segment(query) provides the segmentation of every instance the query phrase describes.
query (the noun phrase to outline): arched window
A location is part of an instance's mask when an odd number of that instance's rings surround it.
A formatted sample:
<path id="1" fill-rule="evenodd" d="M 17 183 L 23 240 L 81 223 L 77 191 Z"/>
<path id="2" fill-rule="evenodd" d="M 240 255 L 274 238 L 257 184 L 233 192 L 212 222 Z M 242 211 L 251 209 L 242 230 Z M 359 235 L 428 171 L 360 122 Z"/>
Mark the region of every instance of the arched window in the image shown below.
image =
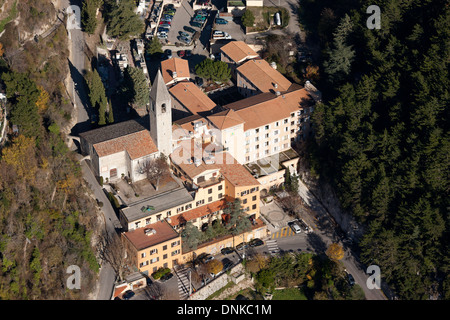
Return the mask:
<path id="1" fill-rule="evenodd" d="M 166 105 L 164 102 L 161 107 L 162 113 L 165 113 L 166 111 Z"/>

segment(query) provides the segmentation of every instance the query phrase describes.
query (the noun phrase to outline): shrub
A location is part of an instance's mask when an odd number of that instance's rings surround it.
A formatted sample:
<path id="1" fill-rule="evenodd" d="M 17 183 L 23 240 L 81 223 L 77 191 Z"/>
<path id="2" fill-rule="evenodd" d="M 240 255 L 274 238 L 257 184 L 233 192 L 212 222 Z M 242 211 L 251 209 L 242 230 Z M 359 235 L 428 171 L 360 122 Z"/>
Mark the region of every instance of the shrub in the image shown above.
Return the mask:
<path id="1" fill-rule="evenodd" d="M 161 277 L 170 272 L 170 269 L 168 268 L 162 268 L 162 267 L 160 268 L 155 272 L 150 275 L 156 280 L 160 279 Z"/>

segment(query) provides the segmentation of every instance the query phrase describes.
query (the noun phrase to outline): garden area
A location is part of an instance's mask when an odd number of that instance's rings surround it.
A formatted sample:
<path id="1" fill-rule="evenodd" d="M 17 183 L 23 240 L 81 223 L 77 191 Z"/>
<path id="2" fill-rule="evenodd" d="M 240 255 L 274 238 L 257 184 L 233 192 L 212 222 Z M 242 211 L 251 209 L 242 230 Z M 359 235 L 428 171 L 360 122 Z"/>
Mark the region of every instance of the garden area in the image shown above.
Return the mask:
<path id="1" fill-rule="evenodd" d="M 288 10 L 282 7 L 247 7 L 246 11 L 243 17 L 244 20 L 248 19 L 247 23 L 242 22 L 245 27 L 246 25 L 246 33 L 258 32 L 262 32 L 271 29 L 282 29 L 286 27 L 289 23 L 290 16 Z M 274 16 L 278 11 L 280 14 L 281 25 L 279 26 L 275 24 L 275 20 Z"/>

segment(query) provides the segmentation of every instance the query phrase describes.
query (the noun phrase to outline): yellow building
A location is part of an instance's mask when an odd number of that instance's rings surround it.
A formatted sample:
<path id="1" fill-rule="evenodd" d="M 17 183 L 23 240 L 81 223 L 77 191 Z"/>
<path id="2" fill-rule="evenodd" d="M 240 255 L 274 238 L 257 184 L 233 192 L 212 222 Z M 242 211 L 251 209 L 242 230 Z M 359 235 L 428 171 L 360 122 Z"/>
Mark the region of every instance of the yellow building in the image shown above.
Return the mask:
<path id="1" fill-rule="evenodd" d="M 167 221 L 162 220 L 145 227 L 122 233 L 122 238 L 128 250 L 128 254 L 133 255 L 132 260 L 136 262 L 139 271 L 149 275 L 161 268 L 173 268 L 173 266 L 180 263 L 181 253 L 181 237 L 170 225 Z"/>

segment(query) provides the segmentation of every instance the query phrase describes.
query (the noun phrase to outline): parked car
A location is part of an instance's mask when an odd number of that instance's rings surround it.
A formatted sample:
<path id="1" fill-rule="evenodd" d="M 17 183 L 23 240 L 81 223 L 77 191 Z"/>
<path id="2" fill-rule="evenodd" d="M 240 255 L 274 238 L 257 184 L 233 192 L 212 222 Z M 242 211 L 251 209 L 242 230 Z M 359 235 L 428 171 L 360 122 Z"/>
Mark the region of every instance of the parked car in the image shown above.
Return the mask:
<path id="1" fill-rule="evenodd" d="M 203 79 L 199 77 L 195 77 L 195 83 L 199 86 L 201 87 L 203 84 L 204 83 Z"/>
<path id="2" fill-rule="evenodd" d="M 167 25 L 171 25 L 171 22 L 169 21 L 160 21 L 159 25 L 164 25 L 162 24 Z"/>
<path id="3" fill-rule="evenodd" d="M 172 51 L 170 49 L 166 49 L 164 52 L 164 53 L 168 59 L 171 59 L 172 57 Z"/>
<path id="4" fill-rule="evenodd" d="M 356 283 L 355 282 L 354 278 L 349 272 L 348 274 L 348 281 L 351 287 L 352 286 Z"/>
<path id="5" fill-rule="evenodd" d="M 193 21 L 190 22 L 191 26 L 200 28 L 202 27 L 202 23 L 197 22 Z"/>
<path id="6" fill-rule="evenodd" d="M 228 24 L 228 21 L 222 18 L 217 18 L 215 21 L 216 24 Z"/>
<path id="7" fill-rule="evenodd" d="M 183 58 L 185 55 L 185 50 L 181 50 L 177 52 L 177 55 L 181 58 Z"/>
<path id="8" fill-rule="evenodd" d="M 185 50 L 185 55 L 186 57 L 190 57 L 192 55 L 192 51 L 190 50 Z"/>
<path id="9" fill-rule="evenodd" d="M 196 31 L 196 30 L 188 26 L 184 26 L 183 29 L 186 31 L 194 34 Z"/>
<path id="10" fill-rule="evenodd" d="M 161 34 L 157 34 L 157 38 L 160 39 L 167 39 L 168 37 L 169 36 L 165 33 L 159 33 Z"/>
<path id="11" fill-rule="evenodd" d="M 291 229 L 295 232 L 293 233 L 296 233 L 297 234 L 301 232 L 301 229 L 296 223 L 292 222 L 290 224 Z"/>
<path id="12" fill-rule="evenodd" d="M 157 32 L 164 32 L 168 33 L 169 31 L 169 29 L 164 27 L 160 27 L 162 26 L 158 27 Z"/>
<path id="13" fill-rule="evenodd" d="M 171 16 L 170 18 L 168 17 L 164 17 L 160 19 L 160 21 L 167 22 L 171 22 L 172 20 Z"/>
<path id="14" fill-rule="evenodd" d="M 134 296 L 135 294 L 132 290 L 129 290 L 125 291 L 125 292 L 122 297 L 123 300 L 128 300 Z"/>
<path id="15" fill-rule="evenodd" d="M 257 238 L 252 239 L 249 243 L 250 248 L 251 247 L 255 247 L 263 245 L 264 243 L 261 239 Z"/>
<path id="16" fill-rule="evenodd" d="M 165 282 L 169 280 L 173 277 L 173 274 L 169 272 L 169 273 L 166 274 L 161 277 L 160 280 L 161 282 Z"/>
<path id="17" fill-rule="evenodd" d="M 204 264 L 205 264 L 214 259 L 215 258 L 211 255 L 209 254 L 203 259 L 202 260 Z"/>
<path id="18" fill-rule="evenodd" d="M 191 35 L 185 32 L 181 31 L 180 32 L 179 31 L 180 35 L 187 38 L 191 36 Z"/>
<path id="19" fill-rule="evenodd" d="M 231 267 L 232 265 L 233 267 L 233 263 L 229 258 L 226 258 L 222 259 L 222 261 L 223 269 L 221 270 L 225 271 Z"/>
<path id="20" fill-rule="evenodd" d="M 243 250 L 244 248 L 248 248 L 248 244 L 246 242 L 242 242 L 244 243 L 241 243 L 238 245 L 236 247 L 237 250 Z"/>
<path id="21" fill-rule="evenodd" d="M 188 45 L 191 43 L 191 39 L 189 38 L 184 37 L 180 36 L 176 37 L 179 38 L 177 39 Z"/>
<path id="22" fill-rule="evenodd" d="M 312 232 L 311 228 L 302 220 L 300 218 L 297 222 L 302 229 L 305 230 L 306 233 L 308 233 Z"/>
<path id="23" fill-rule="evenodd" d="M 225 255 L 229 254 L 233 252 L 233 249 L 228 247 L 221 249 L 221 253 L 224 255 Z"/>

